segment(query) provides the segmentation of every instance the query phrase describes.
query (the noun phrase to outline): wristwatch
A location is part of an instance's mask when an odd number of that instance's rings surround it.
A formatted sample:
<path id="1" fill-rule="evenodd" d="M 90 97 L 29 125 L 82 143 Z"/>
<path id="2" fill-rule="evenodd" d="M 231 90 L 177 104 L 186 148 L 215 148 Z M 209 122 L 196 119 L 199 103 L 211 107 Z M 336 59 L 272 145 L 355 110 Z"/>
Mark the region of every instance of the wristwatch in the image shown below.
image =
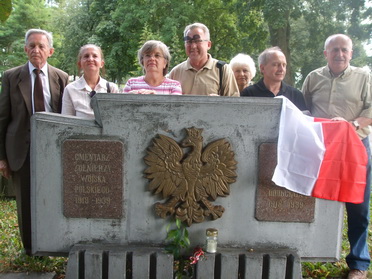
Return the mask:
<path id="1" fill-rule="evenodd" d="M 357 120 L 353 120 L 355 121 L 352 121 L 352 124 L 355 128 L 357 131 L 360 127 L 360 126 Z"/>

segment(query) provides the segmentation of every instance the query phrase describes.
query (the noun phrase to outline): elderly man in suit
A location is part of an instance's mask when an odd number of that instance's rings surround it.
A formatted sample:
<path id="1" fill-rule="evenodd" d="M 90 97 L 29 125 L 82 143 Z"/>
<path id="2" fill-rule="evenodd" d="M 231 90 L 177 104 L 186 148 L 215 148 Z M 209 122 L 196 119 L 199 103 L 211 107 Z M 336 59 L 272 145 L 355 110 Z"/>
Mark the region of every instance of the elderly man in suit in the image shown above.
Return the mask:
<path id="1" fill-rule="evenodd" d="M 64 88 L 68 82 L 68 75 L 64 72 L 47 64 L 47 60 L 54 52 L 52 36 L 49 32 L 39 29 L 31 29 L 26 32 L 24 49 L 27 54 L 29 60 L 26 64 L 5 71 L 3 76 L 2 87 L 0 97 L 0 171 L 1 175 L 8 179 L 12 176 L 16 196 L 19 227 L 24 248 L 27 255 L 31 255 L 31 235 L 30 180 L 30 118 L 35 112 L 42 111 L 61 113 L 61 100 Z"/>

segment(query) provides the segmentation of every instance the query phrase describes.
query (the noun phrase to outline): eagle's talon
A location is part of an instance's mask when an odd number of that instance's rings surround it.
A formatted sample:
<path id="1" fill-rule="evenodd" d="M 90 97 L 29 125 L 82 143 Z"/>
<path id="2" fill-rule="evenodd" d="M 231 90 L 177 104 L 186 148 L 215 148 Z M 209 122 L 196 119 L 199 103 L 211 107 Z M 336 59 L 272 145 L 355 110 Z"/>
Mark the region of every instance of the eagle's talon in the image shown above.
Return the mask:
<path id="1" fill-rule="evenodd" d="M 170 214 L 168 215 L 173 215 L 175 210 L 171 207 L 166 205 L 167 204 L 156 203 L 155 206 L 155 210 L 156 214 L 162 218 L 166 218 L 168 213 Z"/>
<path id="2" fill-rule="evenodd" d="M 214 220 L 221 217 L 223 215 L 225 208 L 219 205 L 217 206 L 212 206 L 214 207 L 206 210 L 205 210 L 204 214 L 205 216 L 209 216 L 209 214 L 212 218 Z"/>

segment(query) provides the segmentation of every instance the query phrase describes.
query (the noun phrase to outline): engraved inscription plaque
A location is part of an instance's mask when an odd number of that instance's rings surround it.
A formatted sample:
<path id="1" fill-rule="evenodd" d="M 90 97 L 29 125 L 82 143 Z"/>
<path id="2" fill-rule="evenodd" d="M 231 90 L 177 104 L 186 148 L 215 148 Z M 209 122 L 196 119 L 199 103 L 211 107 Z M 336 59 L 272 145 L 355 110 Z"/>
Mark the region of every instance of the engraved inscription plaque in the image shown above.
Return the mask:
<path id="1" fill-rule="evenodd" d="M 262 221 L 285 222 L 297 222 L 310 223 L 314 221 L 315 202 L 315 198 L 310 197 L 295 193 L 284 188 L 276 186 L 274 182 L 271 181 L 277 162 L 277 143 L 262 143 L 259 148 L 258 185 L 256 195 L 256 209 L 255 216 L 257 220 Z"/>
<path id="2" fill-rule="evenodd" d="M 100 218 L 117 219 L 123 217 L 123 202 L 122 198 L 123 190 L 123 143 L 119 141 L 107 140 L 88 140 L 70 139 L 63 142 L 62 150 L 63 170 L 63 212 L 66 217 L 79 218 Z"/>

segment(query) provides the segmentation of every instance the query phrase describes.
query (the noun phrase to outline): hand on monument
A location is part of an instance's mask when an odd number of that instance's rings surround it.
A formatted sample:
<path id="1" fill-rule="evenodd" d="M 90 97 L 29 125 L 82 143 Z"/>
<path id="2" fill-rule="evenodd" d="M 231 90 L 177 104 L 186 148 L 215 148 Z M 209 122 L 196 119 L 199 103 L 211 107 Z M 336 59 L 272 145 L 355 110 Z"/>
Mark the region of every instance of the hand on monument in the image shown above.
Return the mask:
<path id="1" fill-rule="evenodd" d="M 155 91 L 153 90 L 142 89 L 138 90 L 133 90 L 128 93 L 135 94 L 155 94 Z"/>
<path id="2" fill-rule="evenodd" d="M 346 121 L 347 123 L 347 120 L 342 117 L 335 117 L 330 120 L 335 121 Z"/>
<path id="3" fill-rule="evenodd" d="M 143 89 L 145 90 L 139 90 L 139 94 L 155 94 L 155 91 L 153 90 L 147 90 Z"/>
<path id="4" fill-rule="evenodd" d="M 0 160 L 0 174 L 7 179 L 9 179 L 11 176 L 11 171 L 6 160 Z"/>

